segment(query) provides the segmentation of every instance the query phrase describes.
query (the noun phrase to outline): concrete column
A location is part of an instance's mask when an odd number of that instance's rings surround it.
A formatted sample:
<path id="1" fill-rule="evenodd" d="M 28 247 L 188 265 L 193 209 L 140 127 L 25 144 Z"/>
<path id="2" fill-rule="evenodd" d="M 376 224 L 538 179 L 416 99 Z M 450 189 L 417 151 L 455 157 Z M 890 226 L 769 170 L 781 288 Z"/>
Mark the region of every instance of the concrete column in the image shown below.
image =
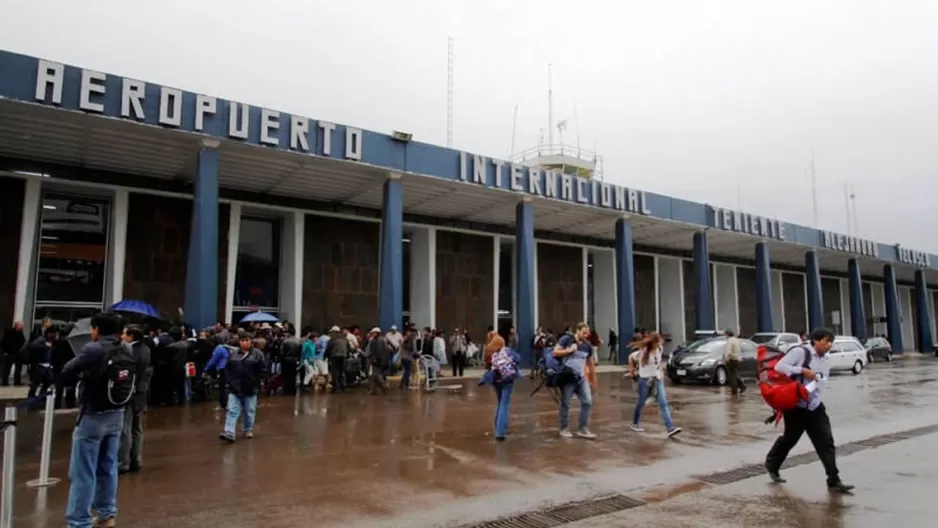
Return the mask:
<path id="1" fill-rule="evenodd" d="M 282 256 L 280 271 L 280 290 L 279 295 L 280 319 L 292 321 L 298 329 L 302 327 L 303 266 L 305 246 L 305 213 L 298 211 L 287 213 L 284 220 Z"/>
<path id="2" fill-rule="evenodd" d="M 228 320 L 233 311 L 238 254 L 240 238 L 240 229 L 242 208 L 240 203 L 231 203 L 229 210 L 229 227 L 228 232 L 226 280 L 225 305 L 225 312 L 219 319 L 226 322 L 238 322 Z"/>
<path id="3" fill-rule="evenodd" d="M 681 260 L 667 257 L 659 257 L 657 281 L 659 296 L 659 313 L 660 331 L 671 336 L 671 341 L 665 344 L 665 352 L 670 353 L 674 348 L 685 340 L 685 317 L 683 267 Z"/>
<path id="4" fill-rule="evenodd" d="M 616 252 L 611 250 L 592 250 L 593 264 L 593 284 L 594 322 L 597 331 L 604 340 L 608 340 L 608 333 L 610 329 L 614 330 L 618 333 L 617 323 L 616 282 Z"/>
<path id="5" fill-rule="evenodd" d="M 823 310 L 823 300 L 821 291 L 820 274 L 816 253 L 812 250 L 807 252 L 805 256 L 805 283 L 808 320 L 808 331 L 809 333 L 815 329 L 823 327 L 824 323 Z"/>
<path id="6" fill-rule="evenodd" d="M 124 290 L 124 281 L 126 261 L 127 226 L 128 216 L 129 194 L 126 190 L 117 189 L 114 193 L 111 213 L 111 238 L 109 242 L 109 250 L 111 261 L 109 268 L 110 282 L 107 288 L 109 296 L 106 302 L 108 306 L 123 300 Z"/>
<path id="7" fill-rule="evenodd" d="M 887 323 L 887 336 L 891 344 L 894 354 L 900 354 L 904 352 L 901 318 L 901 314 L 899 306 L 899 295 L 896 283 L 894 267 L 889 263 L 884 266 L 884 292 Z"/>
<path id="8" fill-rule="evenodd" d="M 618 334 L 622 342 L 629 342 L 635 326 L 635 299 L 633 237 L 631 225 L 626 217 L 616 220 L 616 283 L 618 322 Z M 624 347 L 619 347 L 619 364 L 626 364 L 629 351 Z"/>
<path id="9" fill-rule="evenodd" d="M 498 328 L 499 296 L 500 289 L 499 284 L 501 278 L 500 273 L 501 237 L 496 234 L 493 238 L 493 301 L 492 328 Z"/>
<path id="10" fill-rule="evenodd" d="M 583 312 L 582 319 L 584 322 L 588 322 L 590 317 L 589 300 L 589 293 L 588 295 L 589 287 L 588 283 L 589 273 L 589 249 L 586 247 L 582 247 L 582 296 Z"/>
<path id="11" fill-rule="evenodd" d="M 695 303 L 697 330 L 716 330 L 716 324 L 712 299 L 712 290 L 708 241 L 706 231 L 694 233 L 693 240 L 693 247 L 694 269 L 696 280 Z M 633 331 L 630 327 L 629 332 Z"/>
<path id="12" fill-rule="evenodd" d="M 755 252 L 756 270 L 757 332 L 770 332 L 775 330 L 773 318 L 773 304 L 771 280 L 772 278 L 772 273 L 770 269 L 770 255 L 768 246 L 764 241 L 756 244 Z"/>
<path id="13" fill-rule="evenodd" d="M 713 264 L 714 284 L 714 302 L 716 309 L 716 330 L 732 329 L 735 333 L 739 333 L 739 316 L 736 266 L 727 264 Z"/>
<path id="14" fill-rule="evenodd" d="M 846 335 L 853 335 L 852 332 L 853 326 L 851 323 L 851 318 L 844 315 L 850 313 L 850 299 L 849 280 L 841 279 L 838 281 L 840 293 L 840 311 L 842 319 L 843 329 L 843 333 Z M 862 281 L 861 283 L 861 293 L 862 291 Z"/>
<path id="15" fill-rule="evenodd" d="M 884 318 L 888 315 L 886 313 L 885 294 L 884 285 L 879 283 L 870 283 L 872 316 L 874 319 L 874 335 L 884 335 L 888 333 L 887 324 L 879 322 L 879 318 Z"/>
<path id="16" fill-rule="evenodd" d="M 862 342 L 866 340 L 866 319 L 863 295 L 861 275 L 858 260 L 852 257 L 848 262 L 848 272 L 850 307 L 850 317 L 849 317 L 852 334 Z M 846 320 L 843 313 L 841 316 Z"/>
<path id="17" fill-rule="evenodd" d="M 773 270 L 771 273 L 771 285 L 773 305 L 773 327 L 779 331 L 786 331 L 785 308 L 783 290 L 782 286 L 783 276 L 782 272 Z"/>
<path id="18" fill-rule="evenodd" d="M 218 228 L 219 166 L 218 140 L 204 140 L 202 149 L 198 154 L 191 229 L 188 254 L 185 299 L 185 316 L 186 322 L 198 329 L 214 324 L 217 319 Z"/>
<path id="19" fill-rule="evenodd" d="M 24 322 L 27 330 L 32 328 L 33 322 L 33 313 L 27 313 L 27 308 L 31 303 L 30 295 L 31 291 L 30 287 L 33 276 L 33 266 L 37 256 L 36 242 L 40 227 L 41 187 L 41 180 L 37 178 L 28 178 L 25 182 L 25 188 L 18 256 L 18 265 L 17 270 L 14 303 L 13 318 Z"/>
<path id="20" fill-rule="evenodd" d="M 409 247 L 411 258 L 410 281 L 410 304 L 411 320 L 417 323 L 419 327 L 428 326 L 436 329 L 436 242 L 437 236 L 435 227 L 413 228 Z"/>
<path id="21" fill-rule="evenodd" d="M 517 278 L 515 285 L 515 293 L 517 308 L 515 316 L 519 353 L 522 359 L 522 366 L 527 367 L 533 365 L 532 341 L 536 323 L 536 300 L 535 296 L 536 284 L 535 268 L 536 262 L 536 244 L 534 238 L 534 208 L 530 198 L 525 198 L 516 205 L 516 227 L 515 247 Z"/>
<path id="22" fill-rule="evenodd" d="M 911 350 L 915 348 L 915 334 L 913 320 L 913 308 L 911 287 L 903 286 L 897 286 L 900 315 L 900 324 L 903 337 L 903 344 L 905 348 Z"/>
<path id="23" fill-rule="evenodd" d="M 928 300 L 930 304 L 930 311 L 933 317 L 930 319 L 931 331 L 933 339 L 938 339 L 938 328 L 935 327 L 938 326 L 938 313 L 936 313 L 936 308 L 935 297 L 936 293 L 931 289 L 928 295 Z"/>
<path id="24" fill-rule="evenodd" d="M 403 190 L 400 175 L 392 173 L 384 183 L 381 228 L 381 242 L 379 260 L 379 281 L 378 304 L 379 327 L 387 329 L 394 325 L 403 325 L 403 261 L 402 257 L 403 235 Z"/>
<path id="25" fill-rule="evenodd" d="M 934 349 L 934 342 L 932 330 L 932 326 L 934 322 L 931 303 L 931 295 L 927 287 L 927 282 L 923 270 L 920 269 L 915 271 L 915 305 L 917 317 L 917 348 L 919 352 L 926 353 L 931 353 Z"/>

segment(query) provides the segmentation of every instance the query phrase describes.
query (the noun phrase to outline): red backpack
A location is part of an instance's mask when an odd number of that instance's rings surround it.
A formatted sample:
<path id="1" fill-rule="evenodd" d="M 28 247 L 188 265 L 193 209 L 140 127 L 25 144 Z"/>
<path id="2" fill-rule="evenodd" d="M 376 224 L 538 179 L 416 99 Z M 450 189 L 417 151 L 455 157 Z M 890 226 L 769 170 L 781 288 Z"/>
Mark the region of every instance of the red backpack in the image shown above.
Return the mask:
<path id="1" fill-rule="evenodd" d="M 759 345 L 757 352 L 758 372 L 757 377 L 761 394 L 764 400 L 773 410 L 773 415 L 765 420 L 766 425 L 773 422 L 777 425 L 782 417 L 783 412 L 795 409 L 803 401 L 808 401 L 809 395 L 802 380 L 798 380 L 775 371 L 776 364 L 788 353 L 795 349 L 808 350 L 802 346 L 796 344 L 784 352 L 771 345 Z M 812 358 L 810 353 L 806 353 L 802 368 L 809 368 Z"/>

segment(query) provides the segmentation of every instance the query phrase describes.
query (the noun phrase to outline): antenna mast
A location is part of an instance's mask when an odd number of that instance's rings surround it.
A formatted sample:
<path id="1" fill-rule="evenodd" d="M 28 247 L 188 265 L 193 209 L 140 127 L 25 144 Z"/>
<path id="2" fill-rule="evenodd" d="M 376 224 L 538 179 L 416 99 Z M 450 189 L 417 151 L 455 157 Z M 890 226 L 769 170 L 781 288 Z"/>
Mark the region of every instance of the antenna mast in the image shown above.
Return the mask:
<path id="1" fill-rule="evenodd" d="M 453 136 L 454 104 L 454 37 L 448 37 L 447 52 L 447 116 L 446 147 L 452 148 Z"/>
<path id="2" fill-rule="evenodd" d="M 548 118 L 549 122 L 547 127 L 548 133 L 548 148 L 552 148 L 553 144 L 553 102 L 552 95 L 553 97 L 552 86 L 552 64 L 548 63 Z"/>
<path id="3" fill-rule="evenodd" d="M 516 134 L 516 130 L 518 110 L 518 105 L 516 104 L 514 108 L 512 131 L 510 151 L 509 160 L 513 160 L 514 154 Z"/>
<path id="4" fill-rule="evenodd" d="M 850 194 L 848 185 L 845 181 L 844 186 L 844 198 L 845 202 L 846 224 L 846 230 L 848 236 L 853 236 L 852 229 L 852 224 L 850 202 Z"/>
<path id="5" fill-rule="evenodd" d="M 813 227 L 818 230 L 819 227 L 819 214 L 817 190 L 817 183 L 815 169 L 814 153 L 812 149 L 811 153 L 810 170 L 810 178 L 813 213 Z"/>
<path id="6" fill-rule="evenodd" d="M 858 218 L 858 213 L 855 199 L 856 197 L 854 185 L 850 185 L 850 189 L 849 196 L 851 202 L 853 218 L 853 235 L 859 237 Z"/>
<path id="7" fill-rule="evenodd" d="M 579 157 L 581 153 L 580 131 L 579 126 L 578 113 L 578 109 L 576 105 L 574 105 L 574 113 L 575 127 L 576 137 L 577 145 L 576 143 L 577 151 L 577 156 Z"/>

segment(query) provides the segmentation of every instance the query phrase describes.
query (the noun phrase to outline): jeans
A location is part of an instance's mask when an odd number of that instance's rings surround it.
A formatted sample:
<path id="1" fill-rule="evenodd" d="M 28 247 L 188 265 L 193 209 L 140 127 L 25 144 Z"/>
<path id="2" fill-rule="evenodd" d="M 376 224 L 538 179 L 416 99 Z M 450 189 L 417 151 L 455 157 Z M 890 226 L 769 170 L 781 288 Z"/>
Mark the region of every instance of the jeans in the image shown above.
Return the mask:
<path id="1" fill-rule="evenodd" d="M 92 528 L 92 508 L 96 512 L 99 519 L 109 519 L 117 515 L 118 453 L 124 418 L 124 409 L 110 411 L 82 414 L 80 420 L 73 431 L 72 448 L 69 471 L 70 485 L 66 514 L 66 523 L 71 528 Z"/>
<path id="2" fill-rule="evenodd" d="M 401 360 L 403 371 L 400 386 L 400 388 L 405 389 L 409 387 L 410 385 L 411 372 L 413 368 L 414 359 L 405 357 Z"/>
<path id="3" fill-rule="evenodd" d="M 344 392 L 347 384 L 346 367 L 346 357 L 344 356 L 330 358 L 330 364 L 329 369 L 332 374 L 333 392 L 340 391 Z"/>
<path id="4" fill-rule="evenodd" d="M 565 430 L 569 428 L 568 424 L 569 406 L 571 398 L 575 394 L 580 401 L 581 406 L 579 420 L 579 430 L 585 430 L 588 425 L 592 402 L 591 390 L 588 381 L 585 377 L 579 377 L 576 382 L 567 384 L 562 387 L 562 396 L 560 406 L 560 429 Z"/>
<path id="5" fill-rule="evenodd" d="M 739 360 L 731 360 L 726 360 L 727 379 L 727 383 L 731 388 L 732 394 L 738 394 L 740 391 L 744 391 L 746 388 L 745 384 L 738 374 Z"/>
<path id="6" fill-rule="evenodd" d="M 665 392 L 663 380 L 651 378 L 639 378 L 638 383 L 638 400 L 635 407 L 633 415 L 633 425 L 639 425 L 641 421 L 641 414 L 649 394 L 649 390 L 654 388 L 656 393 L 655 397 L 659 406 L 660 413 L 667 430 L 670 431 L 674 428 Z"/>
<path id="7" fill-rule="evenodd" d="M 29 386 L 27 398 L 31 398 L 39 394 L 45 393 L 54 383 L 53 371 L 51 367 L 35 365 L 30 367 L 30 386 Z"/>
<path id="8" fill-rule="evenodd" d="M 377 365 L 372 365 L 372 369 L 369 378 L 369 394 L 377 394 L 377 389 L 380 388 L 383 393 L 387 393 L 389 389 L 388 383 L 386 377 L 390 369 L 385 367 L 384 368 Z"/>
<path id="9" fill-rule="evenodd" d="M 494 424 L 496 438 L 501 438 L 506 435 L 509 421 L 509 411 L 514 382 L 507 382 L 505 383 L 494 383 L 493 386 L 496 394 L 497 400 L 496 410 Z"/>
<path id="10" fill-rule="evenodd" d="M 248 396 L 229 393 L 227 405 L 227 412 L 223 434 L 227 437 L 232 439 L 235 438 L 235 429 L 237 422 L 243 411 L 244 415 L 242 430 L 245 433 L 253 432 L 255 420 L 257 401 L 257 395 L 252 395 Z"/>
<path id="11" fill-rule="evenodd" d="M 465 352 L 454 352 L 452 359 L 452 369 L 453 377 L 462 377 L 464 373 L 466 358 Z"/>
<path id="12" fill-rule="evenodd" d="M 784 433 L 779 436 L 767 455 L 765 464 L 767 469 L 774 472 L 778 472 L 791 450 L 798 442 L 803 434 L 807 433 L 825 469 L 829 485 L 840 483 L 839 472 L 836 464 L 835 449 L 835 444 L 832 433 L 830 421 L 823 404 L 813 411 L 802 408 L 784 412 Z"/>
<path id="13" fill-rule="evenodd" d="M 125 470 L 142 467 L 143 425 L 143 418 L 146 412 L 145 406 L 139 409 L 135 409 L 133 405 L 129 405 L 124 412 L 123 428 L 120 442 L 119 455 L 119 469 Z"/>

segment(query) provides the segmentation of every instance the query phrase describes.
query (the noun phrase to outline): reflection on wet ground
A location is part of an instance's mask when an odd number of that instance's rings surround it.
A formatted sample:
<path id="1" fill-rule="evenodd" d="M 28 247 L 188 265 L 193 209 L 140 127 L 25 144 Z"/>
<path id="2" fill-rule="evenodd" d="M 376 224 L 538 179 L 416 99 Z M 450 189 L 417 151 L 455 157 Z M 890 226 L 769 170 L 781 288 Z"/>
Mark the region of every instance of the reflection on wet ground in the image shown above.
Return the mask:
<path id="1" fill-rule="evenodd" d="M 514 391 L 509 440 L 498 444 L 492 439 L 493 391 L 466 380 L 462 391 L 450 395 L 392 391 L 387 397 L 370 397 L 360 389 L 346 394 L 264 398 L 259 405 L 255 439 L 220 446 L 217 436 L 224 417 L 209 404 L 152 409 L 147 419 L 144 471 L 120 479 L 119 501 L 121 525 L 134 527 L 247 526 L 282 527 L 316 525 L 430 526 L 478 520 L 533 508 L 546 501 L 566 501 L 612 489 L 623 490 L 648 487 L 671 478 L 703 471 L 702 466 L 731 467 L 746 453 L 759 451 L 778 431 L 761 424 L 768 413 L 755 389 L 735 399 L 724 388 L 669 386 L 668 393 L 675 422 L 686 430 L 676 441 L 666 441 L 656 406 L 645 407 L 645 435 L 627 431 L 636 395 L 631 381 L 612 373 L 601 375 L 599 393 L 595 395 L 591 429 L 601 437 L 595 442 L 557 437 L 557 406 L 543 390 L 532 399 L 528 380 L 519 382 Z M 851 426 L 859 433 L 888 420 L 921 419 L 920 409 L 938 402 L 938 384 L 933 380 L 936 364 L 928 360 L 908 360 L 876 365 L 858 376 L 839 376 L 831 381 L 827 398 L 836 433 Z M 22 485 L 38 473 L 39 414 L 27 417 L 19 432 L 15 526 L 61 526 L 67 493 L 67 481 L 41 496 Z M 75 415 L 57 416 L 51 476 L 67 477 L 69 438 Z M 571 417 L 575 421 L 580 406 L 572 404 Z M 497 492 L 499 501 L 485 500 Z"/>

